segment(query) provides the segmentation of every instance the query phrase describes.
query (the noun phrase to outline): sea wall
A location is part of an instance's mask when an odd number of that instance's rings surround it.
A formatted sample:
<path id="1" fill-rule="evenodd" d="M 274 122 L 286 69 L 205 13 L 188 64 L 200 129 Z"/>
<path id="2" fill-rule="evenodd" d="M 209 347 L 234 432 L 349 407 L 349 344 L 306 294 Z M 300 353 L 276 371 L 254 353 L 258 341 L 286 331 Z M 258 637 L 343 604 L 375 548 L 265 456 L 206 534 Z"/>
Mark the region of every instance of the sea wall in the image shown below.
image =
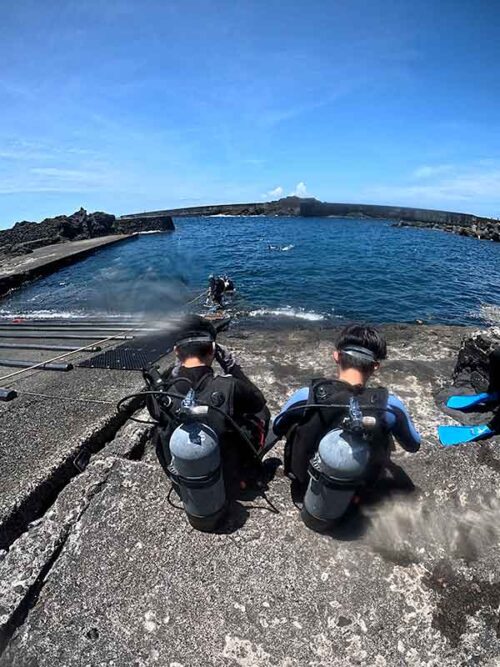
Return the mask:
<path id="1" fill-rule="evenodd" d="M 64 242 L 89 239 L 118 234 L 131 234 L 143 231 L 171 231 L 175 229 L 172 218 L 166 215 L 145 217 L 137 216 L 133 220 L 125 218 L 117 219 L 114 215 L 102 212 L 87 213 L 85 209 L 81 209 L 69 216 L 63 215 L 45 219 L 39 223 L 26 221 L 16 223 L 11 229 L 0 231 L 0 255 L 21 255 L 30 253 L 37 248 Z"/>
<path id="2" fill-rule="evenodd" d="M 490 223 L 492 219 L 480 217 L 470 214 L 428 209 L 364 204 L 338 203 L 330 203 L 313 200 L 306 200 L 301 203 L 300 214 L 306 217 L 322 217 L 327 216 L 350 217 L 364 217 L 394 219 L 405 222 L 414 222 L 451 225 L 470 226 L 479 222 Z"/>
<path id="3" fill-rule="evenodd" d="M 334 203 L 322 202 L 313 198 L 286 197 L 276 201 L 255 203 L 211 205 L 162 210 L 128 215 L 125 219 L 145 219 L 164 215 L 177 217 L 227 215 L 241 216 L 248 215 L 322 217 L 347 217 L 383 219 L 395 220 L 398 226 L 412 226 L 432 228 L 469 236 L 496 241 L 500 240 L 500 221 L 465 213 L 420 208 L 344 203 Z"/>

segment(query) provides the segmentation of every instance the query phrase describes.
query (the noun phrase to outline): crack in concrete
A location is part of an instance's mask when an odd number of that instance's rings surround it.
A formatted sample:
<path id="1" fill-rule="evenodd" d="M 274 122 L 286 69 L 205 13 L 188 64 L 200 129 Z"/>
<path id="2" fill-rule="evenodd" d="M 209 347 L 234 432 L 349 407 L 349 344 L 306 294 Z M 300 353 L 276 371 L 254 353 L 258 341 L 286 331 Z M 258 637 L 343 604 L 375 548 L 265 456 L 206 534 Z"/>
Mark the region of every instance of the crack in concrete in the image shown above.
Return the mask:
<path id="1" fill-rule="evenodd" d="M 108 443 L 114 439 L 119 430 L 128 420 L 127 413 L 117 413 L 111 416 L 107 423 L 100 429 L 81 442 L 78 451 L 74 451 L 52 471 L 47 477 L 31 490 L 28 496 L 21 501 L 11 512 L 0 526 L 0 549 L 7 549 L 27 530 L 28 525 L 45 514 L 54 503 L 61 492 L 71 481 L 75 477 L 82 472 L 82 467 L 75 466 L 75 461 L 82 452 L 88 453 L 89 458 L 104 448 Z M 131 409 L 138 408 L 142 400 L 139 398 L 131 402 Z"/>
<path id="2" fill-rule="evenodd" d="M 49 574 L 56 563 L 67 541 L 75 527 L 88 509 L 93 499 L 102 492 L 114 464 L 112 464 L 101 479 L 89 491 L 85 503 L 77 514 L 69 521 L 67 525 L 63 526 L 54 546 L 54 551 L 40 570 L 36 577 L 24 593 L 17 606 L 8 619 L 0 628 L 0 657 L 2 656 L 15 632 L 23 625 L 29 613 L 35 606 Z M 3 610 L 0 605 L 0 619 Z M 5 664 L 2 659 L 1 664 Z"/>

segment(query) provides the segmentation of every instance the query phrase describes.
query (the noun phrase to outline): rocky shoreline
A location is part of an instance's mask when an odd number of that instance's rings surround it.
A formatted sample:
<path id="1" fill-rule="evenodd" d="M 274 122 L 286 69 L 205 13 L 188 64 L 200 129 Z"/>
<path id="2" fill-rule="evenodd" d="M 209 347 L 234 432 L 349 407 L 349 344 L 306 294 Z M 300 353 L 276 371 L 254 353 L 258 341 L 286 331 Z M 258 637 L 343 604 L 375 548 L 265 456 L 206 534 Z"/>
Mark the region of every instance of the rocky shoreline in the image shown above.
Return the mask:
<path id="1" fill-rule="evenodd" d="M 78 241 L 119 234 L 128 235 L 148 231 L 173 231 L 175 228 L 171 217 L 167 215 L 128 218 L 124 217 L 118 218 L 114 215 L 102 212 L 87 213 L 85 209 L 81 209 L 69 216 L 63 215 L 45 219 L 39 223 L 26 221 L 18 222 L 10 229 L 0 231 L 0 256 L 9 257 L 28 254 L 41 247 L 74 241 Z"/>
<path id="2" fill-rule="evenodd" d="M 500 221 L 496 220 L 476 221 L 467 226 L 459 224 L 447 224 L 430 222 L 414 221 L 409 221 L 401 220 L 393 226 L 401 228 L 410 227 L 443 231 L 469 237 L 497 242 L 500 242 Z"/>

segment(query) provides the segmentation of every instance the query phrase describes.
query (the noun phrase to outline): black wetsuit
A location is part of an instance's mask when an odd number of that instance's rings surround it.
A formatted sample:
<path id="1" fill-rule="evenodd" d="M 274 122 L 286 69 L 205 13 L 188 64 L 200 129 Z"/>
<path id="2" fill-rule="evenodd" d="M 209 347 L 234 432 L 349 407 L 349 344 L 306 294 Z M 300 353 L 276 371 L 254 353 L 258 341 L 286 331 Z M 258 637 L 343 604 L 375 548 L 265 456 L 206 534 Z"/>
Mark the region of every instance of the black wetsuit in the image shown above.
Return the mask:
<path id="1" fill-rule="evenodd" d="M 253 443 L 254 451 L 263 448 L 269 425 L 270 413 L 263 394 L 249 379 L 237 364 L 233 364 L 230 374 L 215 376 L 212 367 L 204 366 L 189 368 L 182 366 L 172 375 L 173 367 L 164 374 L 165 381 L 175 387 L 175 392 L 184 396 L 191 387 L 207 401 L 211 401 L 217 393 L 222 394 L 220 403 L 216 402 L 239 428 L 235 429 L 231 422 L 218 412 L 208 411 L 207 422 L 218 434 L 222 450 L 225 473 L 227 478 L 238 470 L 254 470 L 256 463 L 255 457 L 240 431 Z M 158 429 L 155 439 L 157 455 L 161 464 L 167 473 L 170 457 L 168 444 L 172 430 L 177 425 L 173 422 L 168 422 Z M 183 377 L 190 382 L 182 382 Z"/>

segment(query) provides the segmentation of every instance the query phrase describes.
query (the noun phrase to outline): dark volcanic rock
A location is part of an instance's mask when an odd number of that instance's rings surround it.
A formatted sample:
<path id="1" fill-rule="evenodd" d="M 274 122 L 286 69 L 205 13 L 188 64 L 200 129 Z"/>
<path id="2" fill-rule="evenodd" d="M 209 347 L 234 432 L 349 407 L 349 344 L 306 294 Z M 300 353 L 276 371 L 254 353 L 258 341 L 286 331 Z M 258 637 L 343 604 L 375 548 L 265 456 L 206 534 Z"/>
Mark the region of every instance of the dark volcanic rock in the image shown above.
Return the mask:
<path id="1" fill-rule="evenodd" d="M 69 216 L 63 215 L 45 219 L 39 223 L 25 221 L 17 223 L 9 230 L 0 231 L 0 254 L 18 255 L 28 253 L 34 249 L 42 246 L 69 241 L 81 240 L 117 234 L 131 234 L 143 231 L 171 231 L 175 229 L 170 216 L 137 217 L 132 220 L 126 219 L 118 219 L 113 215 L 102 212 L 87 213 L 85 209 L 81 209 Z"/>
<path id="2" fill-rule="evenodd" d="M 171 216 L 166 215 L 160 215 L 156 216 L 147 216 L 131 218 L 123 217 L 115 220 L 113 227 L 115 233 L 120 233 L 127 234 L 154 231 L 174 231 L 175 229 Z"/>
<path id="3" fill-rule="evenodd" d="M 481 330 L 464 339 L 461 346 L 453 376 L 453 381 L 456 386 L 466 386 L 471 387 L 477 392 L 487 391 L 490 381 L 490 357 L 493 350 L 500 349 L 500 328 L 494 328 L 486 330 Z"/>
<path id="4" fill-rule="evenodd" d="M 438 220 L 433 221 L 409 220 L 401 220 L 393 226 L 397 227 L 414 227 L 444 231 L 457 234 L 463 236 L 499 242 L 500 240 L 500 222 L 493 220 L 458 214 L 456 219 L 452 218 L 445 223 Z"/>

